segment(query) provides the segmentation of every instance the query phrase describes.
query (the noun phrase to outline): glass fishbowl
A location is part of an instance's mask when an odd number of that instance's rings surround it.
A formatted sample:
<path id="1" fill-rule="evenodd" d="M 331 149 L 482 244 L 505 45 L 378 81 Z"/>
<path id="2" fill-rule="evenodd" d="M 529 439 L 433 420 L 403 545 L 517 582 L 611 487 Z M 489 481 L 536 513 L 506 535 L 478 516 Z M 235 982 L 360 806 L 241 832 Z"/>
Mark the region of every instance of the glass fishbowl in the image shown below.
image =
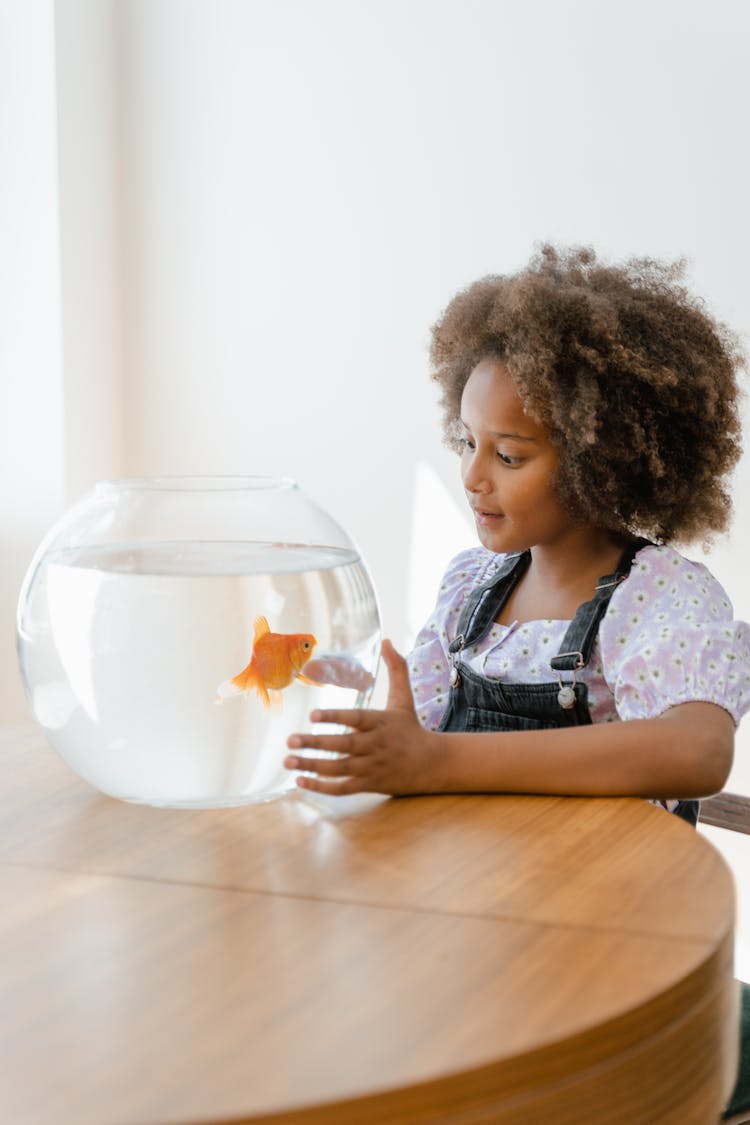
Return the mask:
<path id="1" fill-rule="evenodd" d="M 287 737 L 293 730 L 338 730 L 308 721 L 311 709 L 366 707 L 375 681 L 380 649 L 380 619 L 376 595 L 365 563 L 345 531 L 290 479 L 216 477 L 125 480 L 100 482 L 54 526 L 35 554 L 21 589 L 18 611 L 18 655 L 31 710 L 55 750 L 88 783 L 112 797 L 159 806 L 218 807 L 269 800 L 293 788 L 295 777 L 283 767 Z"/>

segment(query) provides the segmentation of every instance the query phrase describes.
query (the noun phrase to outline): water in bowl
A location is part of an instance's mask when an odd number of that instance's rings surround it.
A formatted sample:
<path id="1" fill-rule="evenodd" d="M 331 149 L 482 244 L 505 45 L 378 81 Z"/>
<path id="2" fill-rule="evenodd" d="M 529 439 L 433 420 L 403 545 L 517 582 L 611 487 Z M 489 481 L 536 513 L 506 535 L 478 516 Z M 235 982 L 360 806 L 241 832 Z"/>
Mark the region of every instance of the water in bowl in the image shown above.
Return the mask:
<path id="1" fill-rule="evenodd" d="M 380 636 L 378 611 L 371 581 L 357 553 L 348 550 L 273 543 L 191 543 L 181 542 L 65 549 L 45 556 L 33 588 L 20 645 L 21 663 L 33 710 L 53 746 L 75 771 L 101 791 L 123 799 L 158 805 L 211 807 L 271 799 L 294 785 L 294 778 L 282 765 L 289 733 L 310 728 L 309 713 L 315 707 L 365 707 L 376 675 Z M 277 705 L 266 709 L 254 691 L 217 702 L 217 686 L 243 671 L 253 650 L 253 622 L 263 614 L 275 634 L 312 633 L 316 639 L 317 679 L 336 680 L 311 686 L 296 679 L 282 691 Z"/>

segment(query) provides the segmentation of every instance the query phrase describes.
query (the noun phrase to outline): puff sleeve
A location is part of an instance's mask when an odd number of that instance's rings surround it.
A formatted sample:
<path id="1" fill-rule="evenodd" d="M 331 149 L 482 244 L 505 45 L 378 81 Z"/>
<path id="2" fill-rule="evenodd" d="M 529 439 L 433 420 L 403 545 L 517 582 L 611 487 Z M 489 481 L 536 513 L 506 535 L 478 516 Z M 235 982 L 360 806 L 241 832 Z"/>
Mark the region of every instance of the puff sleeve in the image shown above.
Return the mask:
<path id="1" fill-rule="evenodd" d="M 712 702 L 730 712 L 736 725 L 750 706 L 750 626 L 734 619 L 731 604 L 723 588 L 703 564 L 690 561 L 670 547 L 646 547 L 637 554 L 630 574 L 615 593 L 599 630 L 603 673 L 613 695 L 619 719 L 654 718 L 670 707 L 687 702 Z"/>
<path id="2" fill-rule="evenodd" d="M 448 702 L 451 660 L 448 650 L 450 643 L 455 635 L 457 622 L 468 595 L 475 586 L 489 579 L 504 557 L 480 548 L 473 548 L 462 552 L 451 561 L 444 575 L 439 589 L 435 608 L 429 620 L 417 635 L 412 652 L 406 657 L 417 716 L 422 726 L 432 731 L 438 728 Z"/>

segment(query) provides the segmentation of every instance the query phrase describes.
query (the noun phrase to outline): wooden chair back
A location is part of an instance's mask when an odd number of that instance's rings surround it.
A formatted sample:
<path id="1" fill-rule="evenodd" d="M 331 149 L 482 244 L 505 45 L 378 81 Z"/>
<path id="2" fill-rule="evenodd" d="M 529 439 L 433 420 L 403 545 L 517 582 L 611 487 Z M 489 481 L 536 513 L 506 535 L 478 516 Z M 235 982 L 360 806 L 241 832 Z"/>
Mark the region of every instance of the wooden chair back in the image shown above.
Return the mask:
<path id="1" fill-rule="evenodd" d="M 743 833 L 750 834 L 750 797 L 726 792 L 721 792 L 715 796 L 701 800 L 699 822 Z"/>

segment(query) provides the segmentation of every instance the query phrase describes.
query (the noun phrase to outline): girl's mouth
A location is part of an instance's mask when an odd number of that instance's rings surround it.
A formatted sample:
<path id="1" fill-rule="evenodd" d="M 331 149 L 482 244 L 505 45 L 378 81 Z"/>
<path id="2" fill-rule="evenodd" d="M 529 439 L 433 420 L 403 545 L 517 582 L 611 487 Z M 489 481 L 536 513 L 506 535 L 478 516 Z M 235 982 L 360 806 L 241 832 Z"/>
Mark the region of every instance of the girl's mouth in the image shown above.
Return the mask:
<path id="1" fill-rule="evenodd" d="M 493 523 L 504 518 L 502 513 L 487 511 L 475 508 L 473 510 L 476 522 L 485 525 Z"/>

